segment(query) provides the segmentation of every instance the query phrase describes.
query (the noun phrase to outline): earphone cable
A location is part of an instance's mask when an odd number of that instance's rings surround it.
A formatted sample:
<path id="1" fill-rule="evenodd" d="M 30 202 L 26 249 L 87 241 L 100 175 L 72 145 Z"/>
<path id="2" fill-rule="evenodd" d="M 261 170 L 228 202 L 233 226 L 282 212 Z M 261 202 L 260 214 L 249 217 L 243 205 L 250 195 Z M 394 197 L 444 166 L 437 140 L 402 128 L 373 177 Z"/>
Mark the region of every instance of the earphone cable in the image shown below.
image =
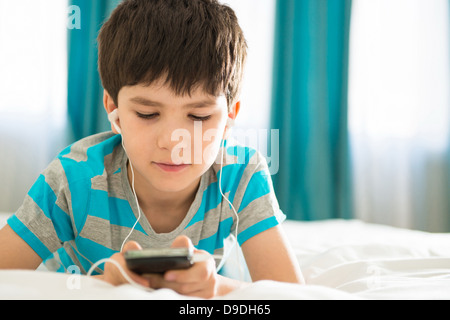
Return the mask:
<path id="1" fill-rule="evenodd" d="M 137 207 L 138 213 L 138 218 L 134 224 L 131 230 L 127 236 L 124 240 L 122 244 L 120 252 L 122 252 L 124 246 L 139 222 L 141 218 L 141 214 L 142 215 L 139 203 L 135 189 L 135 176 L 133 166 L 130 159 L 129 158 L 129 162 L 132 175 L 132 189 L 135 199 Z M 124 145 L 123 136 L 122 138 L 122 146 L 125 152 L 126 155 L 127 153 L 127 152 Z"/>

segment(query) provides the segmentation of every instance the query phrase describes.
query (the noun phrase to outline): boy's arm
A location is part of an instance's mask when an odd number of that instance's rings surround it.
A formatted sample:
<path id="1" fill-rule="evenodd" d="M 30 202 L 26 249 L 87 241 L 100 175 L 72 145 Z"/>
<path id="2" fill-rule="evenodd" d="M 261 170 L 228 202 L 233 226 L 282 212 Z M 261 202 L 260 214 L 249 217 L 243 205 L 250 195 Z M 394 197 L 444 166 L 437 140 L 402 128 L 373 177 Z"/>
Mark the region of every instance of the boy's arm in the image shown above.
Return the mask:
<path id="1" fill-rule="evenodd" d="M 20 237 L 13 231 L 9 225 L 0 230 L 0 269 L 29 269 L 33 270 L 37 269 L 42 262 L 42 260 L 38 254 Z"/>
<path id="2" fill-rule="evenodd" d="M 281 226 L 276 226 L 261 233 L 249 239 L 242 245 L 242 249 L 252 280 L 252 281 L 267 280 L 271 280 L 294 283 L 304 283 L 304 279 L 295 256 Z"/>

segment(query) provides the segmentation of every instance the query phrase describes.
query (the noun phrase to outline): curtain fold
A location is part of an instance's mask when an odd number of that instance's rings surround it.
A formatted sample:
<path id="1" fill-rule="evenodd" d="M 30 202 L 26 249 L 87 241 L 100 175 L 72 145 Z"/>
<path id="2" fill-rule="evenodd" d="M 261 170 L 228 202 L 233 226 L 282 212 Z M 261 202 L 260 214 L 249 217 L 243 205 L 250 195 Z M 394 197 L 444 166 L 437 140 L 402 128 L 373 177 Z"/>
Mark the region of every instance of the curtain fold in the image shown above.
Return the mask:
<path id="1" fill-rule="evenodd" d="M 79 28 L 68 29 L 68 117 L 72 135 L 71 140 L 75 141 L 93 134 L 110 129 L 102 104 L 103 90 L 98 72 L 98 46 L 96 40 L 100 29 L 103 23 L 109 16 L 112 11 L 118 4 L 121 0 L 69 0 L 69 6 L 76 6 L 79 10 Z"/>
<path id="2" fill-rule="evenodd" d="M 278 174 L 273 177 L 274 187 L 282 209 L 289 219 L 304 220 L 316 220 L 334 218 L 352 218 L 351 185 L 347 117 L 348 58 L 350 25 L 351 0 L 277 0 L 274 63 L 274 79 L 272 105 L 271 126 L 280 130 L 280 168 Z"/>

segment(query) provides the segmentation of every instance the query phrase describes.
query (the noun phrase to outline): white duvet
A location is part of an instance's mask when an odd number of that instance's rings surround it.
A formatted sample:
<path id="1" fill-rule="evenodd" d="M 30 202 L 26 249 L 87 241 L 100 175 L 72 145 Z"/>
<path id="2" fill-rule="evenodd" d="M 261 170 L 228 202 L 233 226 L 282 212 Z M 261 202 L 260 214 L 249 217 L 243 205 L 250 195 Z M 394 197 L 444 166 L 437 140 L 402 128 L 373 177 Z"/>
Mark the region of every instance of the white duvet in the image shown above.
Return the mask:
<path id="1" fill-rule="evenodd" d="M 240 300 L 291 299 L 450 299 L 450 234 L 433 234 L 364 223 L 357 221 L 330 220 L 321 222 L 285 222 L 284 227 L 294 249 L 304 275 L 307 285 L 297 285 L 268 281 L 262 281 L 254 283 L 245 289 L 235 291 L 220 299 Z M 146 292 L 128 285 L 113 287 L 101 281 L 83 276 L 34 271 L 0 271 L 0 299 L 148 299 L 152 300 L 189 299 L 170 290 L 161 290 Z M 4 222 L 0 216 L 0 229 Z"/>

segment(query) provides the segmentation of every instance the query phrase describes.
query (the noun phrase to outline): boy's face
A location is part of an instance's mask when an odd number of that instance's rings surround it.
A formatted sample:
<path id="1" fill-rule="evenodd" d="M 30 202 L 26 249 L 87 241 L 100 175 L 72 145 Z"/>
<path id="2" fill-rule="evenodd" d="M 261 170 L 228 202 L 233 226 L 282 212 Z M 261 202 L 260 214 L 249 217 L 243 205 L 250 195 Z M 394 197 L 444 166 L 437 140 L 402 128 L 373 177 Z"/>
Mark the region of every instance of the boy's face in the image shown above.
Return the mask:
<path id="1" fill-rule="evenodd" d="M 226 128 L 228 116 L 227 102 L 225 96 L 215 97 L 205 93 L 202 88 L 198 88 L 189 95 L 177 96 L 171 88 L 158 82 L 149 86 L 140 85 L 123 87 L 119 93 L 118 100 L 119 125 L 121 130 L 126 151 L 134 169 L 137 185 L 144 185 L 162 192 L 178 192 L 198 184 L 200 178 L 216 160 Z M 105 106 L 108 112 L 115 107 L 110 97 L 105 92 Z"/>

